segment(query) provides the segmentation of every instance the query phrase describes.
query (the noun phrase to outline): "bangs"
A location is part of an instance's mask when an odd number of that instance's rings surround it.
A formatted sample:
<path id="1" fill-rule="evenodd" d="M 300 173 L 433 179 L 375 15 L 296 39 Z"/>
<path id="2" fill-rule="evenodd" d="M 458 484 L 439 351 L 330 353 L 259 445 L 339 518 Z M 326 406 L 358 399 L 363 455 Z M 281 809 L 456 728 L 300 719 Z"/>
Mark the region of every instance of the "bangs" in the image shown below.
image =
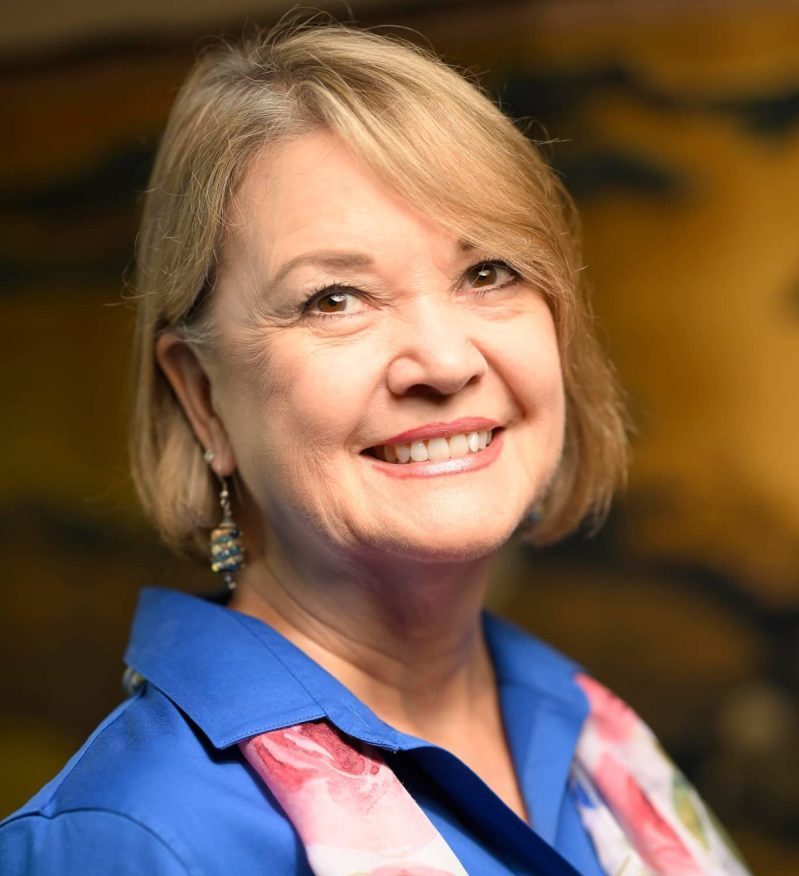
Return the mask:
<path id="1" fill-rule="evenodd" d="M 533 144 L 473 83 L 443 64 L 433 65 L 404 46 L 382 43 L 372 59 L 366 84 L 359 68 L 339 70 L 313 68 L 313 76 L 294 83 L 288 96 L 294 99 L 298 117 L 332 131 L 397 194 L 454 235 L 505 260 L 546 297 L 555 316 L 562 342 L 568 342 L 569 310 L 574 305 L 579 249 L 575 244 L 569 199 Z"/>

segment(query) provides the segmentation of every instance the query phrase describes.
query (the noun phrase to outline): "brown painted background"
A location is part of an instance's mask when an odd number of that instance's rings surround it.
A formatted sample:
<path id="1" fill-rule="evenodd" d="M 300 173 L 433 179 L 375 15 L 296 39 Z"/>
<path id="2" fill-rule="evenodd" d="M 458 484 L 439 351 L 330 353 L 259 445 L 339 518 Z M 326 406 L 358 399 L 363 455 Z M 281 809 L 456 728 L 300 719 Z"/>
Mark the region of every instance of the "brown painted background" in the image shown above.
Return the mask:
<path id="1" fill-rule="evenodd" d="M 629 391 L 637 429 L 630 485 L 602 534 L 540 553 L 510 548 L 498 570 L 493 606 L 578 659 L 638 708 L 724 820 L 757 873 L 776 876 L 799 873 L 799 638 L 799 8 L 785 3 L 559 3 L 380 5 L 354 4 L 361 20 L 416 26 L 446 57 L 473 69 L 513 115 L 537 120 L 532 128 L 576 196 L 584 221 L 586 257 L 602 334 Z M 131 28 L 67 41 L 0 45 L 0 100 L 6 120 L 0 146 L 0 364 L 2 375 L 0 661 L 0 815 L 10 812 L 56 771 L 120 695 L 121 656 L 138 587 L 155 582 L 197 591 L 209 586 L 207 574 L 168 557 L 139 515 L 126 470 L 127 371 L 132 312 L 121 296 L 136 229 L 138 199 L 172 98 L 191 61 L 199 34 L 240 31 L 244 20 L 221 13 L 213 24 L 182 21 L 180 32 Z M 258 20 L 267 23 L 277 17 L 274 3 Z"/>

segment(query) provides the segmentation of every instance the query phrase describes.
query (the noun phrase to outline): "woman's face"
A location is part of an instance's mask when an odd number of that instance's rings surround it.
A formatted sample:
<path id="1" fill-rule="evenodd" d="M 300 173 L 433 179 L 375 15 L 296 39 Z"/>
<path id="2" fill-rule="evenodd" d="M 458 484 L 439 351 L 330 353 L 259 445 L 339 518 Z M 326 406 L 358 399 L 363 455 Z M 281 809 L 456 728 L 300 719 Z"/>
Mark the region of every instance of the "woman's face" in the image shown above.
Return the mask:
<path id="1" fill-rule="evenodd" d="M 310 551 L 312 543 L 354 554 L 457 560 L 483 556 L 505 542 L 554 473 L 561 453 L 564 428 L 564 395 L 554 324 L 543 297 L 495 259 L 498 254 L 468 247 L 389 190 L 330 133 L 318 132 L 294 141 L 276 154 L 262 156 L 247 173 L 235 200 L 232 231 L 223 251 L 213 306 L 220 342 L 211 371 L 211 399 L 228 440 L 227 454 L 246 486 L 249 526 L 256 513 L 277 536 L 298 532 Z M 490 445 L 480 450 L 480 432 L 493 430 Z"/>

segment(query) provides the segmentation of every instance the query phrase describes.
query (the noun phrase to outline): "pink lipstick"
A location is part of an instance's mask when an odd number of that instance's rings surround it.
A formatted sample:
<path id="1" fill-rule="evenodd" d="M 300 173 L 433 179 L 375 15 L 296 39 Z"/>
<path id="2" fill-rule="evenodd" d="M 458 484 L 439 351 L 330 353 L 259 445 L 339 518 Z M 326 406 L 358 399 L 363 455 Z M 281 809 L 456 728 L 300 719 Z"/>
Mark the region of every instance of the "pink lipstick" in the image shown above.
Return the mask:
<path id="1" fill-rule="evenodd" d="M 421 441 L 439 437 L 447 438 L 453 435 L 478 431 L 490 431 L 500 426 L 497 421 L 481 417 L 464 417 L 450 422 L 435 422 L 402 432 L 389 438 L 376 442 L 375 446 L 383 444 L 389 444 L 410 443 L 414 441 Z"/>

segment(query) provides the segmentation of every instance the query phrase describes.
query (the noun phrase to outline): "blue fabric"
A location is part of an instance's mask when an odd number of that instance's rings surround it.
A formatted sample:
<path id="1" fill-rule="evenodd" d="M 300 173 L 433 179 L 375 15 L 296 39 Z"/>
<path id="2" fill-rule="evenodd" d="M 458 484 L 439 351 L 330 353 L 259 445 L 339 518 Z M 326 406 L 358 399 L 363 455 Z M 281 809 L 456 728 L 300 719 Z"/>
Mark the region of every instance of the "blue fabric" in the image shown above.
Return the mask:
<path id="1" fill-rule="evenodd" d="M 310 876 L 302 845 L 274 799 L 244 759 L 235 743 L 256 733 L 325 717 L 346 734 L 377 746 L 472 876 L 523 874 L 603 876 L 567 787 L 569 766 L 589 706 L 573 678 L 577 666 L 544 644 L 491 614 L 484 614 L 484 627 L 499 683 L 502 710 L 511 751 L 534 828 L 521 821 L 470 769 L 449 752 L 391 728 L 313 660 L 264 623 L 203 599 L 152 587 L 142 592 L 125 661 L 148 680 L 141 690 L 111 713 L 61 772 L 27 804 L 0 825 L 0 871 L 6 876 L 97 876 L 139 874 L 150 876 Z"/>

